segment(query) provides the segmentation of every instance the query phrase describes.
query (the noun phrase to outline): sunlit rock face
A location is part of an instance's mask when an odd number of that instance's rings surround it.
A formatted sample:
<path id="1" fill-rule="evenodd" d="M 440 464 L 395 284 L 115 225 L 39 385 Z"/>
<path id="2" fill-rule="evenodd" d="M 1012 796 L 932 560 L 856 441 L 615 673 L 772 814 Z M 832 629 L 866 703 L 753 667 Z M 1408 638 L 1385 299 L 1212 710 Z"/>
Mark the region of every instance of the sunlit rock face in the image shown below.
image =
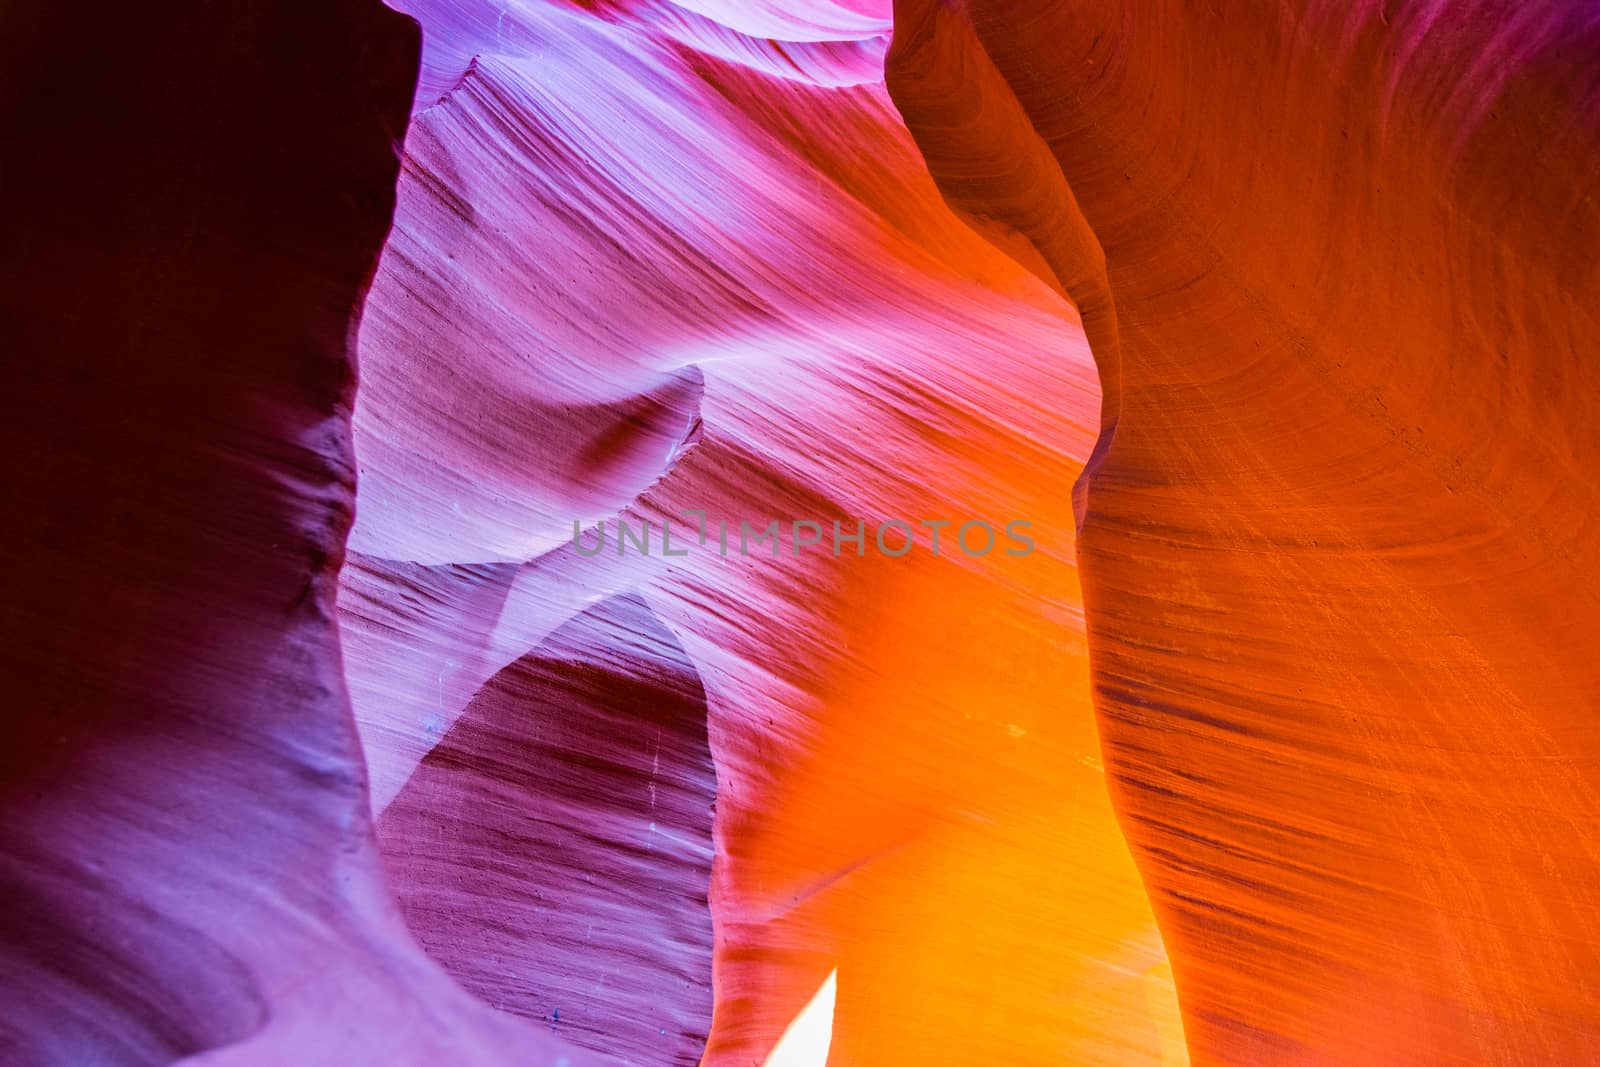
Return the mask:
<path id="1" fill-rule="evenodd" d="M 1074 309 L 1016 240 L 1000 250 L 947 207 L 881 84 L 891 16 L 885 4 L 415 4 L 425 52 L 392 233 L 363 321 L 355 426 L 359 501 L 340 598 L 346 666 L 392 884 L 416 937 L 451 974 L 489 1003 L 626 1063 L 790 1064 L 855 1063 L 1183 1063 L 1185 1056 L 1171 980 L 1152 914 L 1109 803 L 1090 702 L 1069 493 L 1099 427 L 1098 384 Z M 1030 521 L 1037 552 L 967 556 L 948 527 L 936 558 L 923 528 L 914 554 L 832 549 L 832 525 L 894 520 Z M 663 711 L 683 703 L 692 678 L 716 777 L 683 741 L 656 752 Z M 655 529 L 652 554 L 616 553 L 617 519 Z M 739 524 L 778 520 L 783 543 L 738 551 Z M 828 542 L 794 555 L 791 522 L 816 521 Z M 644 784 L 685 807 L 670 819 L 651 814 Z M 638 626 L 583 622 L 622 603 Z M 682 650 L 673 671 L 640 668 L 666 646 Z M 699 545 L 690 511 L 705 511 L 712 537 Z M 662 555 L 663 519 L 687 556 Z M 732 523 L 733 550 L 719 552 L 718 522 Z M 613 539 L 591 556 L 596 521 Z M 591 653 L 611 679 L 596 690 Z"/>
<path id="2" fill-rule="evenodd" d="M 1063 4 L 978 0 L 959 5 L 898 2 L 888 85 L 952 202 L 1017 227 L 1054 266 L 1058 249 L 1101 251 L 1103 271 L 1067 257 L 1062 281 L 1102 316 L 1088 334 L 1108 387 L 1102 446 L 1083 484 L 1080 542 L 1094 688 L 1115 795 L 1166 934 L 1194 1060 L 1214 1064 L 1569 1064 L 1600 1059 L 1596 897 L 1596 658 L 1597 334 L 1600 23 L 1591 4 Z"/>
<path id="3" fill-rule="evenodd" d="M 1041 0 L 410 0 L 287 5 L 231 0 L 199 8 L 0 9 L 0 186 L 17 238 L 0 250 L 5 540 L 14 577 L 0 612 L 17 728 L 0 756 L 0 1065 L 411 1067 L 1116 1065 L 1573 1064 L 1600 1060 L 1594 819 L 1596 384 L 1598 18 L 1578 3 L 1046 3 Z M 973 552 L 965 523 L 994 527 L 995 544 Z"/>

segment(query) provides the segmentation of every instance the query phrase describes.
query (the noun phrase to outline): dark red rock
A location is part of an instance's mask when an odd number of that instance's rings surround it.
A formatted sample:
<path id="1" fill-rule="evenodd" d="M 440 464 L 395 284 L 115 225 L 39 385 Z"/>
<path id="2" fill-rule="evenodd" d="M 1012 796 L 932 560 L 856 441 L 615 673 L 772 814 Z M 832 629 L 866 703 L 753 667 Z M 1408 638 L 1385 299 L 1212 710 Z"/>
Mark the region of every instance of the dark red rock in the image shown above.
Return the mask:
<path id="1" fill-rule="evenodd" d="M 388 227 L 420 46 L 416 24 L 371 0 L 335 0 L 312 7 L 241 1 L 195 5 L 6 5 L 0 16 L 0 193 L 8 218 L 0 259 L 0 495 L 7 507 L 0 534 L 9 577 L 0 606 L 0 660 L 9 679 L 7 740 L 0 750 L 0 1059 L 7 1067 L 164 1065 L 195 1053 L 211 1064 L 506 1063 L 565 1054 L 557 1042 L 493 1014 L 457 989 L 410 941 L 383 887 L 367 809 L 365 776 L 341 667 L 333 594 L 352 508 L 352 339 Z"/>

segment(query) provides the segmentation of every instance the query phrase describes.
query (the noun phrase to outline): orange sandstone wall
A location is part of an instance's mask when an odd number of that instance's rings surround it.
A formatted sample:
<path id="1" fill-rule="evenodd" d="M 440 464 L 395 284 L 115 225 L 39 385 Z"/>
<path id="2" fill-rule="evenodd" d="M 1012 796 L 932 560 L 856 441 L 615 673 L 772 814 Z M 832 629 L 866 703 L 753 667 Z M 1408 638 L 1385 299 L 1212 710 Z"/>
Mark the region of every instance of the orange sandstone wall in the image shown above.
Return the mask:
<path id="1" fill-rule="evenodd" d="M 1597 797 L 1600 589 L 1597 579 L 1597 250 L 1600 246 L 1600 17 L 1582 5 L 1543 3 L 1045 3 L 1038 0 L 902 1 L 889 60 L 888 86 L 953 207 L 1028 239 L 1079 303 L 1107 389 L 1102 438 L 1080 488 L 1080 540 L 1094 690 L 1115 798 L 1163 928 L 1196 1064 L 1570 1064 L 1600 1059 Z"/>

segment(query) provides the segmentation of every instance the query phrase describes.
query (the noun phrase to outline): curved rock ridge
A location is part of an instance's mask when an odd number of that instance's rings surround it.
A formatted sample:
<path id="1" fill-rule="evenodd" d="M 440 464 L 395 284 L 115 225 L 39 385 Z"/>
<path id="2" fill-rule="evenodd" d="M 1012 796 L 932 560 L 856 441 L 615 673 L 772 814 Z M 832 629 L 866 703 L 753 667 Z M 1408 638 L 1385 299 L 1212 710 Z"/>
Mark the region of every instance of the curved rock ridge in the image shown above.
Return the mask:
<path id="1" fill-rule="evenodd" d="M 774 56 L 839 57 L 848 41 L 881 48 L 884 13 L 859 37 L 835 5 L 788 5 L 787 37 L 709 4 L 688 16 L 661 4 L 412 4 L 428 47 L 392 234 L 361 336 L 362 387 L 355 419 L 361 498 L 340 600 L 346 666 L 385 843 L 413 928 L 447 970 L 487 1000 L 643 1064 L 657 1041 L 696 1032 L 686 988 L 661 981 L 664 946 L 568 937 L 586 907 L 646 917 L 667 900 L 617 898 L 628 885 L 669 885 L 681 905 L 687 867 L 670 853 L 615 852 L 651 821 L 607 789 L 566 805 L 567 829 L 541 827 L 526 775 L 582 761 L 583 732 L 532 750 L 513 693 L 548 689 L 567 668 L 532 652 L 598 603 L 639 602 L 674 636 L 701 682 L 717 791 L 708 904 L 715 933 L 706 1065 L 760 1065 L 826 984 L 833 991 L 831 1058 L 878 1065 L 1186 1062 L 1170 975 L 1148 903 L 1111 810 L 1091 711 L 1068 491 L 1096 439 L 1099 396 L 1075 310 L 1026 268 L 1022 241 L 1000 251 L 956 217 L 942 199 L 879 81 L 773 70 Z M 956 552 L 953 525 L 937 558 L 920 520 L 1029 521 L 1038 550 L 1025 558 Z M 915 553 L 791 548 L 794 521 L 874 527 L 896 518 L 918 526 Z M 617 522 L 653 527 L 652 554 L 616 553 Z M 738 551 L 739 522 L 781 525 L 781 544 Z M 570 541 L 573 520 L 612 531 L 606 550 L 592 556 Z M 695 796 L 694 774 L 663 764 L 660 781 Z M 589 899 L 565 889 L 585 866 L 602 884 Z M 673 1005 L 666 1035 L 612 1020 L 650 1020 Z M 661 554 L 663 521 L 686 556 Z M 718 551 L 717 522 L 731 522 L 733 550 Z M 690 511 L 704 511 L 713 533 L 701 544 Z M 551 853 L 505 845 L 547 835 Z M 540 896 L 560 893 L 564 910 L 539 912 Z M 615 460 L 596 474 L 589 440 Z"/>
<path id="2" fill-rule="evenodd" d="M 864 38 L 826 39 L 815 41 L 753 36 L 736 30 L 717 20 L 690 12 L 670 3 L 621 4 L 614 9 L 615 14 L 647 29 L 650 34 L 677 41 L 690 49 L 779 78 L 822 86 L 841 87 L 881 83 L 884 53 L 890 35 L 886 32 Z"/>
<path id="3" fill-rule="evenodd" d="M 1080 241 L 1081 227 L 1058 206 L 1074 200 L 1102 252 L 1120 336 L 1105 360 L 1108 405 L 1098 461 L 1085 481 L 1080 541 L 1095 696 L 1115 797 L 1165 932 L 1194 1060 L 1214 1064 L 1567 1064 L 1600 1058 L 1595 855 L 1598 588 L 1597 284 L 1600 280 L 1600 17 L 1590 5 L 1554 3 L 1130 4 L 901 0 L 887 83 L 952 203 L 1020 229 L 1049 262 L 1051 241 Z"/>
<path id="4" fill-rule="evenodd" d="M 566 14 L 590 21 L 630 26 L 653 39 L 653 47 L 671 40 L 732 63 L 753 67 L 771 76 L 826 85 L 852 85 L 882 82 L 882 54 L 892 30 L 887 0 L 820 0 L 725 3 L 717 0 L 512 0 L 500 4 L 477 0 L 400 0 L 393 6 L 416 17 L 426 26 L 423 62 L 416 95 L 416 110 L 424 110 L 452 91 L 475 57 L 486 55 L 534 57 L 546 54 L 551 45 L 551 19 Z M 553 78 L 542 84 L 551 89 L 560 83 Z"/>
<path id="5" fill-rule="evenodd" d="M 800 4 L 785 0 L 667 0 L 671 5 L 705 16 L 748 36 L 789 41 L 835 41 L 861 39 L 886 34 L 891 28 L 892 4 L 886 0 L 808 0 Z"/>
<path id="6" fill-rule="evenodd" d="M 392 884 L 408 923 L 426 949 L 478 996 L 496 1008 L 546 1023 L 555 1034 L 628 1063 L 693 1066 L 701 1061 L 711 1013 L 712 929 L 708 903 L 715 780 L 707 734 L 705 693 L 691 661 L 640 598 L 627 595 L 609 600 L 571 621 L 480 689 L 453 727 L 430 751 L 378 823 Z"/>
<path id="7" fill-rule="evenodd" d="M 1600 12 L 1552 0 L 1054 3 L 1016 0 L 403 0 L 414 21 L 367 0 L 292 6 L 225 0 L 192 8 L 0 9 L 0 194 L 13 216 L 0 258 L 1 454 L 10 581 L 0 614 L 19 727 L 0 752 L 0 1061 L 9 1067 L 694 1064 L 964 1064 L 1561 1065 L 1599 1061 L 1595 694 L 1600 237 Z"/>
<path id="8" fill-rule="evenodd" d="M 491 1011 L 454 984 L 413 942 L 383 881 L 340 658 L 334 595 L 354 498 L 352 338 L 389 224 L 419 49 L 416 24 L 369 0 L 333 0 L 311 10 L 244 0 L 185 7 L 20 5 L 0 10 L 2 194 L 11 216 L 0 256 L 0 340 L 5 377 L 0 435 L 8 583 L 0 609 L 0 648 L 11 683 L 7 742 L 0 751 L 0 1060 L 10 1067 L 220 1066 L 585 1062 L 576 1049 Z"/>

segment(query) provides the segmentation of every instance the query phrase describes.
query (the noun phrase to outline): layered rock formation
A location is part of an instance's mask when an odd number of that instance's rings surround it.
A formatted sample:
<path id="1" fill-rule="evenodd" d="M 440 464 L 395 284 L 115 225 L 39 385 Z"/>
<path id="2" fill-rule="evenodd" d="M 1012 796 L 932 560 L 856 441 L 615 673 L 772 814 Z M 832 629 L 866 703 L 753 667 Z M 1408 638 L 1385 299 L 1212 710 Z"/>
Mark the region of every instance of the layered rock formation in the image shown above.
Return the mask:
<path id="1" fill-rule="evenodd" d="M 706 696 L 692 662 L 639 598 L 622 596 L 579 616 L 479 690 L 450 731 L 440 738 L 384 813 L 378 829 L 401 910 L 424 946 L 475 994 L 501 1010 L 547 1021 L 552 1031 L 615 1053 L 628 1063 L 699 1064 L 712 1009 L 712 929 L 708 901 L 716 782 L 708 740 Z"/>
<path id="2" fill-rule="evenodd" d="M 241 0 L 186 10 L 0 12 L 0 189 L 16 218 L 0 267 L 6 411 L 0 430 L 14 580 L 0 617 L 20 709 L 0 780 L 0 1059 L 8 1064 L 696 1065 L 1581 1063 L 1600 1056 L 1595 990 L 1594 549 L 1598 20 L 1555 3 L 1127 4 L 905 0 L 404 0 L 412 20 L 361 0 L 301 11 Z M 971 553 L 954 536 L 965 521 L 1027 522 L 1035 551 Z M 917 539 L 902 555 L 873 536 L 898 519 Z M 618 524 L 650 529 L 651 551 L 619 550 Z M 574 521 L 611 530 L 600 549 L 572 540 Z"/>
<path id="3" fill-rule="evenodd" d="M 415 4 L 428 43 L 396 222 L 362 335 L 363 388 L 355 415 L 362 495 L 342 595 L 348 668 L 391 869 L 421 938 L 468 987 L 589 1047 L 642 1063 L 761 1064 L 835 971 L 833 1013 L 825 1031 L 835 1062 L 1078 1062 L 1180 1062 L 1184 1050 L 1163 952 L 1104 790 L 1088 696 L 1067 492 L 1092 444 L 1099 403 L 1072 306 L 948 211 L 880 84 L 887 17 L 794 8 L 782 41 L 747 36 L 725 11 L 614 4 L 595 12 Z M 642 854 L 620 869 L 596 842 L 593 859 L 634 902 L 594 923 L 592 942 L 568 943 L 557 906 L 573 866 L 524 853 L 522 889 L 508 897 L 444 888 L 474 868 L 504 869 L 505 802 L 465 804 L 456 778 L 496 779 L 472 788 L 505 797 L 508 735 L 554 712 L 523 658 L 598 598 L 633 595 L 679 642 L 699 676 L 718 788 L 708 915 L 717 932 L 708 1043 L 686 1054 L 690 1018 L 636 1036 L 578 1019 L 657 1018 L 664 995 L 594 974 L 695 973 L 697 947 L 613 943 L 617 930 L 688 921 L 683 895 L 650 889 L 675 876 Z M 1031 519 L 1041 550 L 1031 558 L 967 558 L 950 547 L 897 558 L 828 545 L 794 555 L 789 522 Z M 562 820 L 611 841 L 649 842 L 651 820 L 596 788 L 564 802 Z M 572 520 L 656 527 L 653 556 L 582 555 L 571 543 Z M 780 554 L 697 544 L 690 509 L 731 524 L 784 522 Z M 531 914 L 557 934 L 483 957 L 463 946 L 520 929 Z M 663 760 L 652 780 L 692 794 L 693 767 Z M 670 518 L 688 557 L 662 558 L 659 525 Z M 500 728 L 473 726 L 481 693 L 496 695 Z M 640 737 L 653 739 L 649 700 L 633 699 Z"/>
<path id="4" fill-rule="evenodd" d="M 68 6 L 10 5 L 0 17 L 5 86 L 0 187 L 12 215 L 0 263 L 6 416 L 0 421 L 9 574 L 0 627 L 13 707 L 1 774 L 0 1059 L 9 1065 L 225 1064 L 579 1061 L 577 1053 L 466 996 L 412 941 L 386 888 L 368 814 L 363 761 L 346 694 L 333 602 L 354 493 L 351 337 L 389 225 L 419 47 L 416 25 L 371 1 L 325 3 L 315 16 L 268 3 L 98 9 L 90 20 Z"/>
<path id="5" fill-rule="evenodd" d="M 898 2 L 888 84 L 951 202 L 1025 234 L 1087 308 L 1107 308 L 1107 330 L 1089 335 L 1108 388 L 1102 441 L 1083 486 L 1080 540 L 1095 694 L 1115 793 L 1167 938 L 1195 1061 L 1234 1064 L 1577 1063 L 1600 1057 L 1596 994 L 1596 661 L 1596 390 L 1600 20 L 1577 4 L 1074 4 Z M 1086 245 L 1103 253 L 1104 271 L 1080 272 Z"/>

